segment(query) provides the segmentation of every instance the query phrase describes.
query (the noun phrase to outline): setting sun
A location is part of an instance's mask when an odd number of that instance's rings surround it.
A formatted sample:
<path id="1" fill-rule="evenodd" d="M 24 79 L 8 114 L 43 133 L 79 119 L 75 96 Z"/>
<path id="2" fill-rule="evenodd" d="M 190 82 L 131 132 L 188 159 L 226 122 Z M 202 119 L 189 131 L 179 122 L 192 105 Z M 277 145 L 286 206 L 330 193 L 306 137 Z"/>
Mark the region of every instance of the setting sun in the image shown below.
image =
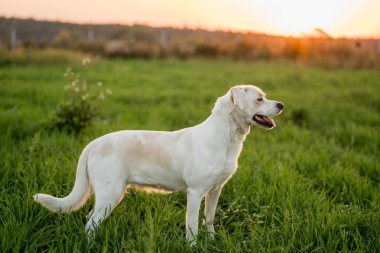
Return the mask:
<path id="1" fill-rule="evenodd" d="M 155 26 L 167 26 L 230 30 L 243 31 L 249 31 L 273 34 L 297 36 L 311 31 L 315 28 L 321 28 L 333 36 L 380 37 L 380 17 L 377 13 L 380 8 L 380 1 L 374 0 L 324 0 L 314 1 L 292 0 L 283 1 L 275 0 L 260 1 L 256 0 L 241 0 L 237 1 L 227 0 L 188 1 L 158 0 L 129 1 L 125 0 L 113 0 L 105 2 L 100 0 L 85 1 L 67 0 L 59 4 L 55 2 L 46 0 L 0 0 L 0 15 L 11 17 L 17 17 L 43 19 L 85 23 L 114 23 L 129 24 L 140 23 Z"/>
<path id="2" fill-rule="evenodd" d="M 308 32 L 317 27 L 321 27 L 329 31 L 333 31 L 338 28 L 340 22 L 348 15 L 347 12 L 338 1 L 314 1 L 314 2 L 298 0 L 294 0 L 290 1 L 266 1 L 265 5 L 261 7 L 267 10 L 265 12 L 268 24 L 272 26 L 275 31 L 282 34 L 295 35 Z"/>
<path id="3" fill-rule="evenodd" d="M 368 10 L 369 6 L 374 6 L 375 2 L 367 1 L 339 0 L 333 1 L 326 0 L 314 1 L 292 0 L 284 1 L 269 0 L 262 3 L 259 6 L 263 13 L 262 17 L 268 25 L 270 25 L 274 32 L 276 33 L 288 35 L 298 35 L 312 31 L 316 27 L 321 28 L 336 35 L 343 35 L 346 31 L 343 30 L 345 24 L 349 22 L 354 17 L 356 13 L 361 13 Z M 364 18 L 360 20 L 356 20 L 357 23 L 361 23 L 363 25 L 361 31 L 365 30 L 365 24 L 369 20 Z M 371 16 L 371 22 L 375 21 L 376 17 Z M 376 20 L 379 28 L 380 21 Z M 358 32 L 356 31 L 351 31 L 351 33 Z"/>

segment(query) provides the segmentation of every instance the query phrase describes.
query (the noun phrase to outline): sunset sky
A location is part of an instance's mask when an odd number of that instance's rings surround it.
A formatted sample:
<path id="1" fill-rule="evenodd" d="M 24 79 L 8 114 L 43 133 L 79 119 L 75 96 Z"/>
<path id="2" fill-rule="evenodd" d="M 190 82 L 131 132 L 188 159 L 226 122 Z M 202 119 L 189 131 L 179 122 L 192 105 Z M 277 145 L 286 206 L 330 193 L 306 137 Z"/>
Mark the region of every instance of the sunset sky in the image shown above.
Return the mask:
<path id="1" fill-rule="evenodd" d="M 139 0 L 135 1 L 125 0 L 64 0 L 60 1 L 48 0 L 0 0 L 0 15 L 8 17 L 18 17 L 66 21 L 84 23 L 112 23 L 131 24 L 138 23 L 156 26 L 167 26 L 230 30 L 249 31 L 283 35 L 299 35 L 310 32 L 315 27 L 321 28 L 333 36 L 359 37 L 380 37 L 380 0 L 248 0 Z"/>

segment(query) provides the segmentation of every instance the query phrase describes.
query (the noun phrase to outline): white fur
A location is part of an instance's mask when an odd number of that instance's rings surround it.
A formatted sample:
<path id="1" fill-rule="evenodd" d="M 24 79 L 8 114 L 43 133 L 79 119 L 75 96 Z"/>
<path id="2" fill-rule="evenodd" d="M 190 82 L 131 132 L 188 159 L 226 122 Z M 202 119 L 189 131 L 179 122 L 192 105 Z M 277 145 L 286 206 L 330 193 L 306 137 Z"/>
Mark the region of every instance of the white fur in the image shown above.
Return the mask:
<path id="1" fill-rule="evenodd" d="M 80 156 L 74 188 L 66 198 L 57 198 L 44 194 L 35 194 L 34 199 L 50 210 L 56 212 L 68 212 L 79 209 L 86 201 L 92 187 L 95 197 L 95 207 L 91 212 L 86 228 L 90 240 L 93 236 L 99 223 L 104 220 L 121 200 L 128 186 L 169 191 L 187 191 L 186 238 L 193 243 L 198 233 L 198 219 L 201 200 L 205 196 L 205 212 L 207 229 L 212 234 L 214 230 L 213 223 L 217 202 L 222 188 L 238 167 L 238 158 L 241 151 L 243 142 L 250 130 L 250 125 L 256 124 L 251 118 L 258 113 L 265 116 L 276 115 L 282 110 L 276 107 L 278 102 L 265 99 L 259 103 L 256 98 L 266 96 L 259 88 L 249 85 L 234 86 L 228 93 L 218 99 L 211 114 L 205 121 L 198 125 L 173 132 L 155 131 L 121 131 L 108 134 L 97 139 L 88 144 Z"/>

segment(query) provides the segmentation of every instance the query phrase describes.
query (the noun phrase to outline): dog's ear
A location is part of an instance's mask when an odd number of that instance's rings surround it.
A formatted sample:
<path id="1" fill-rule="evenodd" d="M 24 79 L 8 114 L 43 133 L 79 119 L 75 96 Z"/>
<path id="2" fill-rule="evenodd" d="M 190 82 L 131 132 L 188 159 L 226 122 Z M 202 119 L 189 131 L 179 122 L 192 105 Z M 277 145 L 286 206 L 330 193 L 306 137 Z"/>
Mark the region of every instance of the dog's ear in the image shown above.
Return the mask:
<path id="1" fill-rule="evenodd" d="M 232 88 L 231 89 L 231 100 L 234 106 L 238 106 L 240 109 L 244 110 L 246 106 L 246 102 L 245 89 L 241 87 L 234 87 Z"/>

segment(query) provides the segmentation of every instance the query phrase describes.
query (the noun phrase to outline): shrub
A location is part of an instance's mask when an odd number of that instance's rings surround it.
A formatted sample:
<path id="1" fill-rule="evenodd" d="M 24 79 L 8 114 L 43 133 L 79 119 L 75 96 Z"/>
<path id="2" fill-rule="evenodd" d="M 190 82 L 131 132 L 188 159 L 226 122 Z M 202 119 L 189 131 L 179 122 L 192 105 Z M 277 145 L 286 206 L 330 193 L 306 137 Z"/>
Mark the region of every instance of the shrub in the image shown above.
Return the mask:
<path id="1" fill-rule="evenodd" d="M 83 129 L 91 125 L 94 119 L 100 116 L 99 104 L 113 91 L 108 89 L 104 89 L 103 85 L 100 81 L 95 84 L 89 84 L 81 75 L 70 68 L 68 68 L 64 75 L 70 82 L 63 88 L 66 96 L 65 100 L 59 104 L 53 114 L 50 126 L 53 128 L 57 128 L 60 130 L 67 130 L 71 132 L 79 133 Z M 91 61 L 87 58 L 82 60 L 84 68 Z"/>
<path id="2" fill-rule="evenodd" d="M 301 43 L 300 39 L 288 39 L 288 40 L 285 45 L 285 47 L 282 54 L 287 58 L 290 59 L 295 60 L 300 56 L 301 52 Z"/>
<path id="3" fill-rule="evenodd" d="M 219 49 L 216 45 L 204 44 L 203 45 L 202 43 L 195 46 L 195 54 L 198 56 L 204 57 L 213 58 L 217 57 L 219 53 Z"/>
<path id="4" fill-rule="evenodd" d="M 245 59 L 252 58 L 255 49 L 254 45 L 246 41 L 238 42 L 233 52 L 233 57 L 236 59 Z"/>

